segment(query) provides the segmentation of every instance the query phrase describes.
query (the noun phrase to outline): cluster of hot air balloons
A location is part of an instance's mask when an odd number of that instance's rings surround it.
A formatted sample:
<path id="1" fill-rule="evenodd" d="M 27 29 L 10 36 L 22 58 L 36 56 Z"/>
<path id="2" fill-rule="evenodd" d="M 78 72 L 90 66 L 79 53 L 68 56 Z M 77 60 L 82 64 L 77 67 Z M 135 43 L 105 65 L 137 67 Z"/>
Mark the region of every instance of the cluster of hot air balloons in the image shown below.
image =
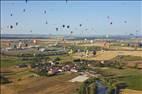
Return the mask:
<path id="1" fill-rule="evenodd" d="M 74 33 L 73 30 L 70 29 L 71 27 L 69 24 L 65 25 L 66 24 L 62 24 L 61 27 L 55 27 L 55 30 L 58 31 L 59 31 L 60 28 L 65 29 L 68 31 L 70 31 L 70 34 L 73 34 Z M 105 17 L 108 19 L 110 25 L 112 25 L 113 24 L 112 17 L 110 16 Z M 13 29 L 14 27 L 14 25 L 9 25 L 8 28 Z M 47 14 L 47 10 L 43 10 L 44 15 Z M 18 26 L 20 24 L 17 22 L 15 22 L 15 26 Z M 81 23 L 77 25 L 81 28 L 81 27 L 85 25 L 82 25 Z M 85 28 L 82 32 L 83 34 L 83 31 L 88 31 L 88 28 Z M 44 24 L 45 22 L 45 24 L 49 24 L 47 20 L 45 20 Z M 25 7 L 23 10 L 24 14 L 26 11 Z M 127 20 L 122 21 L 126 24 L 127 22 Z M 13 15 L 13 13 L 10 13 L 11 18 Z M 28 0 L 25 0 L 25 1 L 27 5 Z M 29 32 L 34 32 L 31 30 L 29 30 Z M 138 30 L 135 31 L 138 32 Z M 68 0 L 65 1 L 67 2 Z M 129 34 L 132 35 L 134 34 Z"/>
<path id="2" fill-rule="evenodd" d="M 107 16 L 108 21 L 109 19 L 109 24 L 112 25 L 113 24 L 112 20 L 110 16 Z M 124 20 L 124 23 L 127 23 L 127 20 Z"/>

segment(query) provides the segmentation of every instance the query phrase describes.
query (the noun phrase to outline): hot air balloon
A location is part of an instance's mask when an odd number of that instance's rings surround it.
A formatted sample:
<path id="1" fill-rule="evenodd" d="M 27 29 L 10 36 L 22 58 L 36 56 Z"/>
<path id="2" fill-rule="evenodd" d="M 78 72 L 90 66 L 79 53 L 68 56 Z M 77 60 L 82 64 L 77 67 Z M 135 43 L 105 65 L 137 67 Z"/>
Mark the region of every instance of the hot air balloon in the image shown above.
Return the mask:
<path id="1" fill-rule="evenodd" d="M 67 27 L 68 28 L 70 28 L 69 24 Z"/>
<path id="2" fill-rule="evenodd" d="M 58 31 L 58 28 L 56 28 L 56 31 Z"/>
<path id="3" fill-rule="evenodd" d="M 132 36 L 135 35 L 131 33 L 128 35 Z"/>
<path id="4" fill-rule="evenodd" d="M 72 34 L 73 32 L 74 31 L 69 32 Z"/>
<path id="5" fill-rule="evenodd" d="M 109 23 L 112 25 L 112 22 Z"/>
<path id="6" fill-rule="evenodd" d="M 10 15 L 11 16 L 13 16 L 12 12 Z"/>
<path id="7" fill-rule="evenodd" d="M 13 29 L 13 27 L 14 26 L 10 25 L 10 28 Z"/>
<path id="8" fill-rule="evenodd" d="M 47 20 L 45 24 L 48 24 Z"/>
<path id="9" fill-rule="evenodd" d="M 46 14 L 46 10 L 44 10 L 44 14 Z"/>
<path id="10" fill-rule="evenodd" d="M 18 24 L 18 22 L 16 22 L 16 27 Z"/>
<path id="11" fill-rule="evenodd" d="M 78 25 L 81 27 L 82 25 L 83 24 Z"/>
<path id="12" fill-rule="evenodd" d="M 127 21 L 124 21 L 124 23 L 127 23 Z"/>
<path id="13" fill-rule="evenodd" d="M 25 1 L 27 5 L 27 1 L 29 0 L 25 0 Z"/>
<path id="14" fill-rule="evenodd" d="M 27 9 L 23 9 L 23 12 L 27 11 L 25 10 Z"/>
<path id="15" fill-rule="evenodd" d="M 110 16 L 107 16 L 107 19 L 110 19 Z"/>
<path id="16" fill-rule="evenodd" d="M 9 28 L 9 25 L 6 27 Z"/>
<path id="17" fill-rule="evenodd" d="M 62 25 L 63 29 L 65 26 L 66 25 Z"/>

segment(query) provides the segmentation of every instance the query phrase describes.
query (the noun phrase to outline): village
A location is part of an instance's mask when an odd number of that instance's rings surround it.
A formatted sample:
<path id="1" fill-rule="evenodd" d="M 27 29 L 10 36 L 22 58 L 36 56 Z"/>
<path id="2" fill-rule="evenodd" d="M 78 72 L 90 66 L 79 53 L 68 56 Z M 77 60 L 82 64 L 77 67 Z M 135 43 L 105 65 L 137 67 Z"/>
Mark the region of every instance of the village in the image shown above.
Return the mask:
<path id="1" fill-rule="evenodd" d="M 8 80 L 4 80 L 3 84 L 6 81 L 14 83 L 17 83 L 17 81 L 26 81 L 25 79 L 34 78 L 47 77 L 54 77 L 68 74 L 73 75 L 79 75 L 71 79 L 68 79 L 69 82 L 76 83 L 83 83 L 88 80 L 93 78 L 98 79 L 107 79 L 104 77 L 108 76 L 113 77 L 115 73 L 105 73 L 102 71 L 111 69 L 116 68 L 117 70 L 124 69 L 134 68 L 140 70 L 142 69 L 142 66 L 141 61 L 129 61 L 129 64 L 125 58 L 137 58 L 141 60 L 142 53 L 138 53 L 141 52 L 141 42 L 138 43 L 140 44 L 136 44 L 137 42 L 128 43 L 126 40 L 123 40 L 121 44 L 118 42 L 117 46 L 119 46 L 119 49 L 114 49 L 117 42 L 114 40 L 110 40 L 106 39 L 105 41 L 100 39 L 92 40 L 86 40 L 88 39 L 80 40 L 74 40 L 74 41 L 66 39 L 62 40 L 63 39 L 57 40 L 53 38 L 54 39 L 42 39 L 26 41 L 27 40 L 18 40 L 10 41 L 10 42 L 6 40 L 2 41 L 1 55 L 5 58 L 10 57 L 14 58 L 18 58 L 18 62 L 13 65 L 8 65 L 4 64 L 3 66 L 10 66 L 11 71 L 15 72 L 19 72 L 17 70 L 21 73 L 20 71 L 26 72 L 26 75 L 19 76 L 19 77 L 15 79 L 15 76 L 11 76 L 6 74 L 7 69 L 3 68 L 2 67 L 1 71 L 3 75 L 0 76 L 4 79 L 10 79 Z M 123 82 L 124 83 L 118 83 L 123 86 L 119 87 L 123 89 L 128 86 L 127 84 Z M 111 54 L 112 55 L 108 56 L 104 54 L 109 54 L 107 53 Z M 115 83 L 119 81 L 116 77 L 117 81 Z M 90 91 L 85 91 L 88 92 Z"/>
<path id="2" fill-rule="evenodd" d="M 100 0 L 43 0 L 22 0 L 18 1 L 14 0 L 1 0 L 1 18 L 0 55 L 0 94 L 142 94 L 142 42 L 141 21 L 142 23 L 141 14 L 142 2 L 139 0 L 110 1 Z"/>

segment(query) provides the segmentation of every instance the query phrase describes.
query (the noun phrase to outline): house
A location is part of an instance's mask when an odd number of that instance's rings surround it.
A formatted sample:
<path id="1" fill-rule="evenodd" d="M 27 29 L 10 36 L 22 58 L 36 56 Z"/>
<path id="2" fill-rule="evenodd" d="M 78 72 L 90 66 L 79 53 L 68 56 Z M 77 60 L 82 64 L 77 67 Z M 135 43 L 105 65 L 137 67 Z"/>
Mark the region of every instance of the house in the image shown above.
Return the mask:
<path id="1" fill-rule="evenodd" d="M 142 43 L 140 42 L 134 42 L 132 43 L 128 43 L 128 46 L 133 47 L 142 47 Z"/>
<path id="2" fill-rule="evenodd" d="M 54 75 L 58 73 L 59 73 L 58 68 L 51 68 L 48 72 L 49 75 Z"/>
<path id="3" fill-rule="evenodd" d="M 69 71 L 74 72 L 78 72 L 78 70 L 73 68 Z"/>
<path id="4" fill-rule="evenodd" d="M 41 52 L 43 52 L 47 49 L 43 48 L 40 48 L 39 51 Z"/>
<path id="5" fill-rule="evenodd" d="M 15 66 L 19 68 L 23 68 L 28 67 L 28 65 L 23 63 L 24 64 L 19 64 Z"/>

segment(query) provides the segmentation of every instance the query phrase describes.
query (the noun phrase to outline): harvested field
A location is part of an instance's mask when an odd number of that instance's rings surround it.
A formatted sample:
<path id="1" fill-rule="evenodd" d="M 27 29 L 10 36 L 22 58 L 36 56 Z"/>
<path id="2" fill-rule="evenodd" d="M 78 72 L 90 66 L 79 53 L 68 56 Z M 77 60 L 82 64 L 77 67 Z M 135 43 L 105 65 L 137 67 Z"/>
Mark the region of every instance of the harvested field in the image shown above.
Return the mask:
<path id="1" fill-rule="evenodd" d="M 126 63 L 126 66 L 131 68 L 135 68 L 136 67 L 140 69 L 142 69 L 142 61 L 130 61 Z"/>
<path id="2" fill-rule="evenodd" d="M 132 90 L 128 89 L 124 89 L 126 90 L 123 90 L 121 94 L 142 94 L 142 91 Z"/>
<path id="3" fill-rule="evenodd" d="M 126 55 L 135 56 L 141 56 L 142 58 L 142 51 L 98 51 L 96 55 L 97 56 L 93 56 L 92 52 L 91 51 L 88 57 L 86 57 L 84 53 L 78 53 L 73 55 L 75 56 L 72 57 L 76 58 L 80 58 L 90 60 L 108 60 L 112 59 L 117 56 L 120 55 L 128 56 Z M 85 56 L 81 57 L 82 54 L 83 54 Z"/>
<path id="4" fill-rule="evenodd" d="M 61 75 L 49 77 L 32 78 L 22 80 L 22 81 L 12 83 L 8 85 L 4 85 L 1 87 L 3 87 L 1 91 L 4 92 L 0 94 L 72 94 L 78 91 L 75 90 L 78 89 L 80 85 L 80 83 L 73 83 L 68 81 L 77 76 L 77 74 L 63 74 Z M 8 89 L 9 91 L 9 92 L 7 91 Z M 15 90 L 17 91 L 14 91 Z"/>

